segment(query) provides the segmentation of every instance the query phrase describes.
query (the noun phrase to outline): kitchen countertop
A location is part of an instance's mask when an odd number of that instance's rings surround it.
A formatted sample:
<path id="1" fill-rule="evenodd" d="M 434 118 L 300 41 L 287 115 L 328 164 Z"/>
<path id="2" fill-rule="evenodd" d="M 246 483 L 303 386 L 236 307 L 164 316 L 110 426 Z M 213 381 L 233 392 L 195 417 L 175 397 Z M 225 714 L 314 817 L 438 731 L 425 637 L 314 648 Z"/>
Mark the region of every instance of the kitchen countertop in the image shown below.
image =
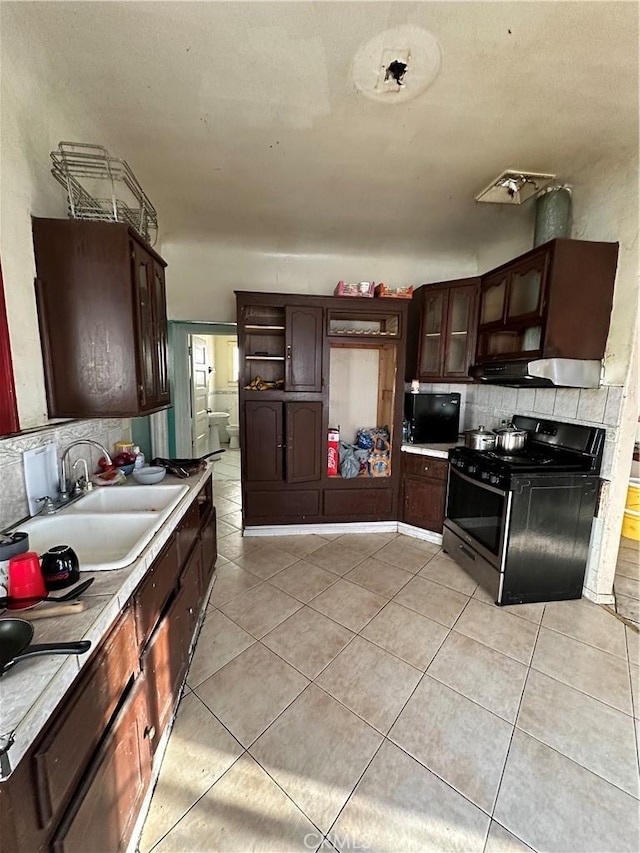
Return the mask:
<path id="1" fill-rule="evenodd" d="M 449 450 L 453 448 L 464 444 L 464 438 L 460 438 L 457 442 L 449 443 L 427 443 L 423 444 L 403 443 L 400 451 L 409 453 L 447 459 Z"/>
<path id="2" fill-rule="evenodd" d="M 167 474 L 162 484 L 186 485 L 190 488 L 137 559 L 126 568 L 80 574 L 80 582 L 92 575 L 96 580 L 82 598 L 87 604 L 87 609 L 80 614 L 55 617 L 34 621 L 35 632 L 33 642 L 73 641 L 86 639 L 92 642 L 91 651 L 82 655 L 47 655 L 29 659 L 15 666 L 0 678 L 0 752 L 7 750 L 0 763 L 0 781 L 7 778 L 39 734 L 58 704 L 109 630 L 192 502 L 195 494 L 212 474 L 212 466 L 209 462 L 206 470 L 185 480 Z M 1 618 L 15 617 L 28 619 L 28 610 L 21 613 L 5 611 Z M 128 482 L 117 489 L 137 484 Z"/>

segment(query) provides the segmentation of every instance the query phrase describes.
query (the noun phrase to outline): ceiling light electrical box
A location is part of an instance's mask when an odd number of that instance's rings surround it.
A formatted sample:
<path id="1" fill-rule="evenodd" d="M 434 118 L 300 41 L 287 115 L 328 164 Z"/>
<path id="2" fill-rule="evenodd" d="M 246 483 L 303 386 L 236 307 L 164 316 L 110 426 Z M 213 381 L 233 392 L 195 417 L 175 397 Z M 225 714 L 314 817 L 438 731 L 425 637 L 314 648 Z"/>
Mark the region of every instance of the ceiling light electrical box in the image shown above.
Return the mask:
<path id="1" fill-rule="evenodd" d="M 480 193 L 474 198 L 478 202 L 513 204 L 518 205 L 536 195 L 552 181 L 557 177 L 553 174 L 528 172 L 523 170 L 505 170 Z"/>

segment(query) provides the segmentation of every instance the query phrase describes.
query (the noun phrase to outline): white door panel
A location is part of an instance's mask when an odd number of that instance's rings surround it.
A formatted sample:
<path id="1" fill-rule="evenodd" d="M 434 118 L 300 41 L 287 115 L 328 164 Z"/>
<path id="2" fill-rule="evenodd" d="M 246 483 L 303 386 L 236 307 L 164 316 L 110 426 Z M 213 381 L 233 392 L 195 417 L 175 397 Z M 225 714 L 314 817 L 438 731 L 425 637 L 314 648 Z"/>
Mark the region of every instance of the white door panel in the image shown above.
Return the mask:
<path id="1" fill-rule="evenodd" d="M 194 457 L 201 457 L 209 451 L 209 425 L 207 404 L 210 368 L 206 341 L 202 338 L 197 336 L 191 336 L 191 373 L 192 453 Z"/>

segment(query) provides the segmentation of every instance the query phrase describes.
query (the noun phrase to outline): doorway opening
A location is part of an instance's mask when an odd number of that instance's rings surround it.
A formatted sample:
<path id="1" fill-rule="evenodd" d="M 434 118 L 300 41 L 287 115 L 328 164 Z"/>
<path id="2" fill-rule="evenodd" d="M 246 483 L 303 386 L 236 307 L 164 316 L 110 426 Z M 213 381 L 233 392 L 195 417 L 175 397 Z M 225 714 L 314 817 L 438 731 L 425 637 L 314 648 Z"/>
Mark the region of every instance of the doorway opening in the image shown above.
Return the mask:
<path id="1" fill-rule="evenodd" d="M 178 457 L 200 457 L 217 450 L 224 450 L 215 460 L 215 479 L 240 481 L 240 467 L 238 391 L 238 346 L 236 325 L 171 322 L 170 327 L 170 348 L 172 356 L 172 386 L 173 417 L 169 419 L 169 443 L 171 454 Z"/>

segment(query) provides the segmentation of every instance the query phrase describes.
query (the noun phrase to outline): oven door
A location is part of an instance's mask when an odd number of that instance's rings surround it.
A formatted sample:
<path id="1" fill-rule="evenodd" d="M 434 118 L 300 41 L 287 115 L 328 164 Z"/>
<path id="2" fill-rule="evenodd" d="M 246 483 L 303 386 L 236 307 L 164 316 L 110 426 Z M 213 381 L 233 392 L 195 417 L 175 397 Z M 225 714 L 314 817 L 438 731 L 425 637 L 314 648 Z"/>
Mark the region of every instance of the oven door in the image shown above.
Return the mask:
<path id="1" fill-rule="evenodd" d="M 511 493 L 477 481 L 450 465 L 445 525 L 471 546 L 499 571 L 503 571 L 506 534 L 511 503 Z"/>

